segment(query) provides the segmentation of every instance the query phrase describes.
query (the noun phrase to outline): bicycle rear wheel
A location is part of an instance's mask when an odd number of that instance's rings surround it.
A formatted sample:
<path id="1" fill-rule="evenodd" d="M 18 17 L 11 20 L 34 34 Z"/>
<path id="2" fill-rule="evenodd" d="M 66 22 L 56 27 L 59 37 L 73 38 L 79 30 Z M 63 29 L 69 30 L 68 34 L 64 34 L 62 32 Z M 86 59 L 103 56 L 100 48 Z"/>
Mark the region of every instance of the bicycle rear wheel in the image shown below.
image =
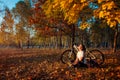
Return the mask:
<path id="1" fill-rule="evenodd" d="M 62 63 L 66 64 L 70 63 L 74 61 L 76 57 L 75 53 L 71 50 L 66 50 L 62 53 L 61 58 Z"/>
<path id="2" fill-rule="evenodd" d="M 91 49 L 90 54 L 94 56 L 94 58 L 91 56 L 90 58 L 96 62 L 97 62 L 98 65 L 100 65 L 104 63 L 104 55 L 100 50 L 94 49 L 96 50 L 92 50 Z"/>

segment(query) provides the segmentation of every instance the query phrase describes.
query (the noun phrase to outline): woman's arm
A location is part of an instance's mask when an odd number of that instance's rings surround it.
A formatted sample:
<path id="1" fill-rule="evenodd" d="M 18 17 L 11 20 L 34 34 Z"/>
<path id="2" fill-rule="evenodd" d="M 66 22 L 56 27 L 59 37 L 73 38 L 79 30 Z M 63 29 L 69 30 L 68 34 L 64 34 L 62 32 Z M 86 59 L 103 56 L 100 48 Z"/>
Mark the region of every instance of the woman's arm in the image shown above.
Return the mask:
<path id="1" fill-rule="evenodd" d="M 79 61 L 79 59 L 77 57 L 73 63 L 73 65 L 76 65 Z"/>

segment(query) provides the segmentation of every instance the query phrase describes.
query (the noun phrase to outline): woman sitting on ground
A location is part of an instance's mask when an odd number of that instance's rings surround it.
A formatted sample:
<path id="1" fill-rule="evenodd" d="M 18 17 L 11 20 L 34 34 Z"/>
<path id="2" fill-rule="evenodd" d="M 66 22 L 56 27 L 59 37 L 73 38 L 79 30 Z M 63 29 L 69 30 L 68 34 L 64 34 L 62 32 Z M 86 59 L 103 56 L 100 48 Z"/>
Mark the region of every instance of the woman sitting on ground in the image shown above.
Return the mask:
<path id="1" fill-rule="evenodd" d="M 86 49 L 84 45 L 82 44 L 81 43 L 78 47 L 77 46 L 78 50 L 75 61 L 71 64 L 75 67 L 87 67 L 87 66 L 85 58 L 85 53 Z"/>

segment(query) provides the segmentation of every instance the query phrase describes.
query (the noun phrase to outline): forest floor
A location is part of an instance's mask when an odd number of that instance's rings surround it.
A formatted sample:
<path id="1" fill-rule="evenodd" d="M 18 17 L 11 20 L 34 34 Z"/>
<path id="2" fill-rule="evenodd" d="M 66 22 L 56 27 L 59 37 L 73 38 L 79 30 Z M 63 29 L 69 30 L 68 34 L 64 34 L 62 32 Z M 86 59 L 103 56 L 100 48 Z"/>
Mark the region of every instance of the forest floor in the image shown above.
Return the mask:
<path id="1" fill-rule="evenodd" d="M 115 53 L 111 53 L 111 50 L 102 50 L 105 56 L 105 61 L 103 65 L 102 64 L 100 68 L 95 67 L 87 68 L 75 68 L 69 67 L 65 64 L 61 63 L 60 58 L 61 53 L 65 50 L 47 49 L 26 49 L 22 50 L 18 49 L 0 49 L 0 80 L 120 80 L 120 50 L 119 50 Z"/>

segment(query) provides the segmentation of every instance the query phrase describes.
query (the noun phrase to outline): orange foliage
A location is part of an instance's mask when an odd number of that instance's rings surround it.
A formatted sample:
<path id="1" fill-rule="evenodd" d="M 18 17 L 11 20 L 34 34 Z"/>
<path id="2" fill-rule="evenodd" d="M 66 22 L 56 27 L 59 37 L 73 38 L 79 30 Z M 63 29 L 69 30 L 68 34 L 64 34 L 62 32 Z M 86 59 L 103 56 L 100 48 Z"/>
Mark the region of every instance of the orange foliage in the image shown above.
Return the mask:
<path id="1" fill-rule="evenodd" d="M 105 64 L 101 65 L 101 68 L 93 67 L 95 68 L 71 68 L 66 65 L 61 63 L 59 60 L 60 54 L 61 54 L 61 50 L 64 51 L 61 49 L 54 50 L 48 49 L 26 49 L 22 50 L 18 49 L 10 49 L 6 48 L 8 49 L 0 49 L 1 50 L 3 54 L 1 54 L 0 59 L 0 80 L 36 80 L 99 80 L 119 80 L 120 78 L 120 62 L 114 63 L 112 62 L 108 64 L 107 61 Z M 119 54 L 118 56 L 118 60 L 120 59 Z M 112 55 L 108 57 L 111 58 L 112 58 Z M 105 52 L 106 56 L 107 55 L 111 53 L 106 54 Z M 110 52 L 109 50 L 108 52 Z M 120 53 L 116 53 L 118 54 Z"/>

